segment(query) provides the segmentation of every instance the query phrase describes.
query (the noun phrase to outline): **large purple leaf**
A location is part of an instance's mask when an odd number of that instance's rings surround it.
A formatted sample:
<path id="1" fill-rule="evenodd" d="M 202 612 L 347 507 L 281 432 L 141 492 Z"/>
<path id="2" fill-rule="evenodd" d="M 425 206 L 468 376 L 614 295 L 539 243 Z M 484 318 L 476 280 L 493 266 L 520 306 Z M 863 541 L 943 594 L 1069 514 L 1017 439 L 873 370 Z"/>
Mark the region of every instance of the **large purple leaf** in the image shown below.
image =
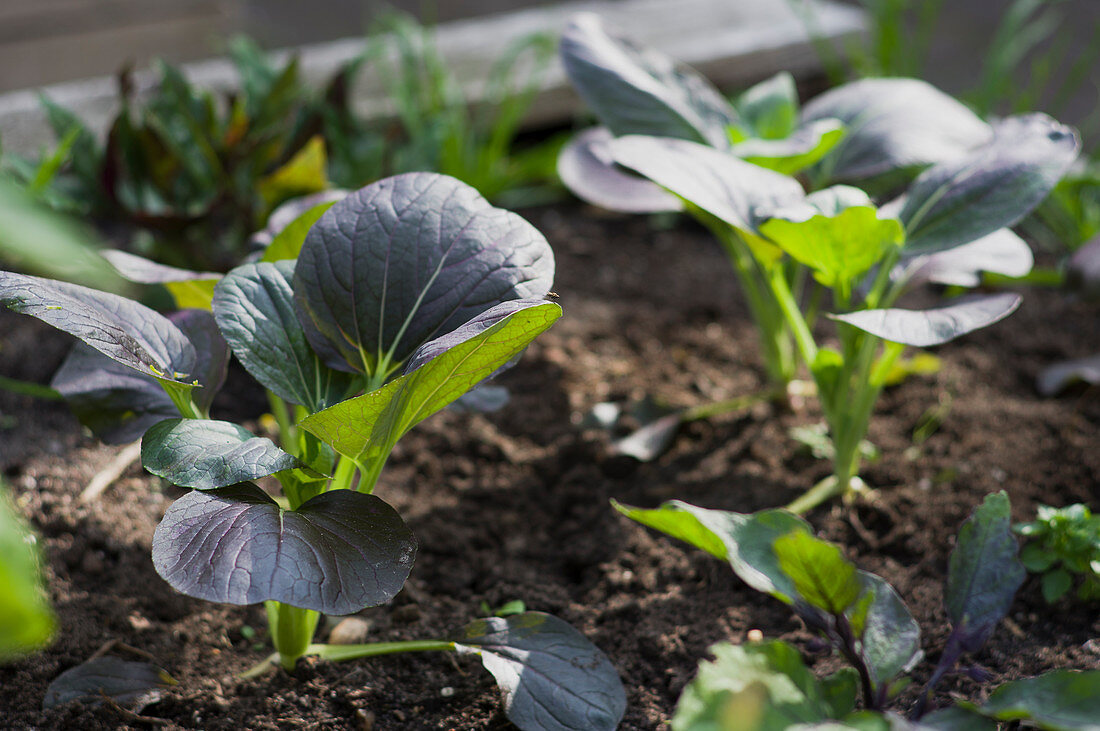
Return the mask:
<path id="1" fill-rule="evenodd" d="M 848 128 L 845 137 L 822 162 L 820 169 L 825 183 L 858 181 L 879 176 L 901 169 L 919 167 L 957 158 L 976 146 L 986 143 L 992 136 L 990 127 L 963 104 L 921 80 L 902 78 L 862 79 L 843 85 L 818 96 L 805 105 L 802 116 L 803 123 L 824 119 L 839 119 Z"/>
<path id="2" fill-rule="evenodd" d="M 327 342 L 316 344 L 319 353 L 334 347 L 354 369 L 371 372 L 380 366 L 401 363 L 423 343 L 458 326 L 500 302 L 545 295 L 555 274 L 552 252 L 544 237 L 520 216 L 492 206 L 471 187 L 452 178 L 430 173 L 411 173 L 373 183 L 333 205 L 311 229 L 299 256 L 293 287 L 300 316 L 310 321 L 318 331 L 306 333 Z"/>
<path id="3" fill-rule="evenodd" d="M 1075 131 L 1041 114 L 1030 114 L 1003 120 L 995 126 L 993 140 L 961 157 L 937 164 L 921 174 L 908 189 L 899 216 L 907 230 L 907 251 L 925 253 L 945 250 L 974 240 L 1015 224 L 1042 202 L 1075 161 L 1080 145 Z"/>
<path id="4" fill-rule="evenodd" d="M 164 380 L 185 383 L 194 371 L 196 359 L 195 350 L 184 334 L 164 316 L 130 299 L 74 284 L 14 273 L 0 271 L 0 302 L 15 311 L 33 316 L 56 328 L 73 335 L 113 360 L 140 373 Z"/>
<path id="5" fill-rule="evenodd" d="M 921 347 L 929 347 L 945 343 L 967 333 L 990 325 L 1008 316 L 1019 306 L 1021 299 L 1019 295 L 1008 293 L 963 298 L 941 307 L 924 310 L 909 310 L 893 308 L 865 310 L 839 315 L 828 315 L 833 319 L 843 322 L 889 341 Z"/>
<path id="6" fill-rule="evenodd" d="M 616 165 L 607 148 L 607 142 L 613 137 L 605 127 L 594 127 L 578 134 L 562 149 L 557 162 L 557 171 L 562 181 L 570 191 L 587 203 L 610 210 L 627 213 L 650 213 L 683 210 L 681 201 L 649 180 L 627 173 Z"/>
<path id="7" fill-rule="evenodd" d="M 458 653 L 479 655 L 484 666 L 494 677 L 503 694 L 506 716 L 519 728 L 531 731 L 611 731 L 618 727 L 626 708 L 626 695 L 617 671 L 603 652 L 569 624 L 551 615 L 538 612 L 527 612 L 518 615 L 481 619 L 464 626 L 454 641 Z"/>
<path id="8" fill-rule="evenodd" d="M 802 199 L 805 194 L 798 182 L 792 178 L 743 161 L 728 153 L 689 141 L 634 135 L 612 140 L 607 144 L 615 162 L 635 171 L 742 232 L 754 232 L 760 214 Z"/>
<path id="9" fill-rule="evenodd" d="M 345 397 L 352 380 L 349 374 L 328 368 L 314 351 L 296 314 L 291 283 L 295 268 L 294 261 L 284 260 L 273 263 L 263 262 L 236 267 L 217 284 L 212 303 L 215 319 L 238 359 L 249 373 L 264 386 L 285 400 L 306 406 L 311 412 L 330 406 Z"/>
<path id="10" fill-rule="evenodd" d="M 412 568 L 417 541 L 394 509 L 375 496 L 347 490 L 335 490 L 314 497 L 293 511 L 285 510 L 252 483 L 243 483 L 218 490 L 192 492 L 172 504 L 154 533 L 152 555 L 156 571 L 179 592 L 205 600 L 240 605 L 272 600 L 329 614 L 349 614 L 388 601 L 400 590 Z"/>
<path id="11" fill-rule="evenodd" d="M 573 86 L 602 124 L 616 135 L 641 134 L 692 140 L 721 148 L 729 147 L 728 127 L 738 123 L 738 113 L 707 80 L 695 71 L 655 50 L 641 46 L 605 28 L 601 19 L 593 13 L 579 13 L 570 20 L 563 33 L 560 46 L 561 60 Z"/>

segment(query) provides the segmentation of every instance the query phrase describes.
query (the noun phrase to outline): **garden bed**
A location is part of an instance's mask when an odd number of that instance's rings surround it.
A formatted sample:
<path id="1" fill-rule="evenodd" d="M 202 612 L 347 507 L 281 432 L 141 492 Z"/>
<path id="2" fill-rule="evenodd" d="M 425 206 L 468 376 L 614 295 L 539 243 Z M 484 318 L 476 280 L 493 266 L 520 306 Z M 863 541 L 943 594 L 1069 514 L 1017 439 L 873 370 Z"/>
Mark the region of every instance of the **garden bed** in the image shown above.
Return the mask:
<path id="1" fill-rule="evenodd" d="M 559 269 L 554 287 L 567 314 L 502 380 L 514 393 L 506 409 L 490 415 L 438 414 L 414 430 L 396 449 L 377 489 L 407 520 L 421 546 L 409 583 L 392 604 L 362 612 L 373 640 L 439 636 L 477 616 L 482 601 L 493 607 L 515 599 L 571 622 L 607 653 L 622 675 L 629 701 L 623 729 L 655 729 L 668 717 L 708 646 L 719 640 L 741 641 L 751 628 L 795 642 L 821 671 L 834 666 L 785 606 L 744 586 L 723 563 L 620 517 L 608 504 L 609 498 L 649 508 L 674 497 L 697 505 L 745 512 L 784 504 L 829 473 L 829 464 L 802 452 L 787 431 L 818 420 L 812 404 L 798 413 L 765 407 L 688 426 L 663 457 L 648 465 L 610 454 L 608 434 L 579 426 L 594 403 L 654 396 L 677 407 L 747 394 L 764 388 L 755 336 L 723 254 L 706 233 L 687 224 L 659 231 L 643 218 L 609 217 L 575 205 L 524 212 L 554 247 Z M 508 727 L 494 682 L 472 659 L 429 654 L 386 657 L 337 664 L 305 659 L 292 675 L 279 671 L 251 681 L 236 677 L 270 653 L 261 607 L 222 607 L 179 595 L 155 574 L 149 555 L 153 529 L 170 501 L 182 493 L 133 467 L 96 501 L 82 504 L 78 494 L 118 452 L 87 437 L 63 405 L 0 392 L 0 468 L 45 543 L 51 594 L 61 622 L 58 638 L 46 652 L 0 669 L 0 718 L 6 728 L 146 728 L 110 708 L 73 705 L 43 713 L 39 707 L 48 682 L 114 640 L 150 653 L 180 684 L 142 712 L 175 728 L 491 729 Z M 1048 401 L 1036 395 L 1033 384 L 1039 369 L 1057 360 L 1088 355 L 1100 346 L 1099 309 L 1052 291 L 1027 291 L 1020 311 L 1004 322 L 939 349 L 942 370 L 886 391 L 869 435 L 884 456 L 862 474 L 879 491 L 856 507 L 825 506 L 808 516 L 824 537 L 843 543 L 851 560 L 893 583 L 925 631 L 921 644 L 934 661 L 947 635 L 941 592 L 952 535 L 985 494 L 1004 488 L 1012 499 L 1014 520 L 1028 519 L 1038 504 L 1096 503 L 1100 474 L 1100 395 L 1095 389 Z M 1100 621 L 1094 607 L 1066 601 L 1049 608 L 1032 578 L 1021 590 L 1006 621 L 975 659 L 1001 681 L 1063 667 L 1100 669 Z M 1 312 L 0 374 L 42 381 L 60 361 L 69 340 L 34 320 Z M 232 379 L 215 404 L 214 416 L 259 417 L 264 396 Z M 923 414 L 939 403 L 946 414 L 939 429 L 917 446 L 910 437 Z M 983 686 L 956 676 L 941 691 L 977 698 Z M 913 673 L 918 684 L 932 671 L 927 659 Z"/>

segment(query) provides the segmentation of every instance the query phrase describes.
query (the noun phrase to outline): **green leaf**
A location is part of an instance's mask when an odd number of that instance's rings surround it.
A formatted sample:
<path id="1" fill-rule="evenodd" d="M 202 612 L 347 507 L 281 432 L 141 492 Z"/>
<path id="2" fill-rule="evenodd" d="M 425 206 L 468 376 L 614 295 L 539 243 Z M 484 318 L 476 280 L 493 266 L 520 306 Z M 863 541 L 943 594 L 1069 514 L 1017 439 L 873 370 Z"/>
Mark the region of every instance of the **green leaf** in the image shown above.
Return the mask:
<path id="1" fill-rule="evenodd" d="M 937 731 L 997 731 L 998 724 L 973 710 L 958 705 L 935 711 L 921 718 L 919 729 L 933 729 Z"/>
<path id="2" fill-rule="evenodd" d="M 799 723 L 811 723 L 828 720 L 831 709 L 815 677 L 805 666 L 795 648 L 781 640 L 737 646 L 722 642 L 709 648 L 716 660 L 701 662 L 695 679 L 684 689 L 671 722 L 672 731 L 697 731 L 701 729 L 752 729 L 756 731 L 781 731 Z"/>
<path id="3" fill-rule="evenodd" d="M 855 565 L 845 559 L 839 548 L 804 531 L 794 531 L 775 540 L 773 547 L 781 570 L 791 578 L 798 596 L 810 605 L 833 615 L 841 615 L 856 602 L 863 590 Z"/>
<path id="4" fill-rule="evenodd" d="M 1048 731 L 1100 731 L 1100 670 L 1084 671 L 1056 670 L 1037 677 L 1010 682 L 997 687 L 990 696 L 989 700 L 978 709 L 981 713 L 1001 721 L 1026 720 Z"/>
<path id="5" fill-rule="evenodd" d="M 817 280 L 827 287 L 850 291 L 854 282 L 881 260 L 889 249 L 899 246 L 905 237 L 900 221 L 892 218 L 880 218 L 878 211 L 863 192 L 843 185 L 810 194 L 803 203 L 773 211 L 770 219 L 760 225 L 760 232 L 795 259 L 811 268 Z"/>
<path id="6" fill-rule="evenodd" d="M 735 574 L 751 587 L 791 604 L 798 595 L 791 578 L 781 569 L 772 545 L 775 540 L 794 531 L 810 531 L 809 525 L 799 517 L 782 510 L 768 510 L 747 514 L 701 508 L 679 501 L 670 501 L 655 509 L 641 509 L 613 502 L 614 507 L 629 518 L 675 537 L 729 562 Z"/>
<path id="7" fill-rule="evenodd" d="M 313 137 L 284 165 L 258 181 L 257 189 L 269 210 L 279 203 L 288 198 L 317 192 L 329 187 L 326 175 L 326 156 L 324 139 L 319 135 Z"/>
<path id="8" fill-rule="evenodd" d="M 206 490 L 223 487 L 294 469 L 308 469 L 305 464 L 276 446 L 270 439 L 257 437 L 244 428 L 230 422 L 194 419 L 169 419 L 154 425 L 143 435 L 141 455 L 143 466 L 150 472 L 180 486 Z"/>
<path id="9" fill-rule="evenodd" d="M 497 617 L 478 620 L 464 627 L 455 639 L 455 648 L 459 653 L 478 655 L 484 666 L 494 677 L 503 694 L 506 715 L 518 728 L 535 731 L 614 731 L 626 710 L 626 695 L 617 671 L 603 652 L 569 624 L 553 616 L 537 612 L 528 612 L 503 618 Z"/>
<path id="10" fill-rule="evenodd" d="M 4 589 L 0 594 L 0 664 L 16 659 L 46 645 L 55 633 L 56 621 L 47 599 L 41 568 L 41 562 L 36 537 L 16 514 L 8 499 L 7 490 L 0 490 L 0 584 Z"/>
<path id="11" fill-rule="evenodd" d="M 836 120 L 827 119 L 814 121 L 798 129 L 790 136 L 783 139 L 748 139 L 731 147 L 731 153 L 750 163 L 787 175 L 793 175 L 817 163 L 836 147 L 844 138 L 846 131 L 842 123 Z"/>
<path id="12" fill-rule="evenodd" d="M 1044 599 L 1049 603 L 1053 603 L 1066 594 L 1072 586 L 1073 582 L 1071 574 L 1063 569 L 1059 568 L 1043 575 L 1041 583 L 1041 588 Z"/>
<path id="13" fill-rule="evenodd" d="M 273 263 L 246 264 L 231 271 L 217 284 L 212 304 L 215 318 L 226 340 L 246 370 L 264 386 L 285 400 L 305 406 L 312 412 L 339 402 L 346 395 L 353 379 L 352 375 L 329 368 L 312 349 L 295 309 L 291 283 L 295 269 L 295 261 L 285 260 Z"/>
<path id="14" fill-rule="evenodd" d="M 261 262 L 272 262 L 289 259 L 297 259 L 309 231 L 324 213 L 335 204 L 336 200 L 331 200 L 316 205 L 305 211 L 295 218 L 273 238 L 264 251 Z"/>
<path id="15" fill-rule="evenodd" d="M 797 90 L 793 76 L 789 72 L 783 71 L 770 78 L 756 84 L 745 91 L 737 98 L 735 105 L 743 120 L 752 130 L 756 137 L 766 139 L 782 139 L 790 136 L 795 130 L 798 121 L 799 105 Z"/>
<path id="16" fill-rule="evenodd" d="M 853 711 L 860 690 L 860 680 L 858 671 L 851 667 L 846 667 L 821 679 L 820 684 L 822 696 L 829 706 L 831 718 L 841 718 Z"/>
<path id="17" fill-rule="evenodd" d="M 945 599 L 946 609 L 961 647 L 965 652 L 974 652 L 983 645 L 997 623 L 1006 615 L 1015 595 L 1026 574 L 1024 567 L 1017 557 L 1018 545 L 1011 531 L 1009 498 L 1001 491 L 989 495 L 960 529 L 957 543 L 950 556 Z"/>
<path id="18" fill-rule="evenodd" d="M 299 425 L 342 453 L 362 463 L 385 458 L 399 438 L 416 424 L 451 403 L 520 354 L 534 338 L 549 328 L 563 314 L 559 305 L 539 300 L 521 300 L 499 304 L 463 327 L 474 326 L 460 335 L 461 341 L 455 344 L 446 335 L 437 341 L 445 341 L 442 352 L 436 353 L 435 341 L 428 343 L 411 358 L 413 369 L 379 389 L 334 405 L 307 418 Z M 428 351 L 433 355 L 430 360 L 422 361 L 421 353 Z M 499 312 L 510 312 L 501 319 Z"/>

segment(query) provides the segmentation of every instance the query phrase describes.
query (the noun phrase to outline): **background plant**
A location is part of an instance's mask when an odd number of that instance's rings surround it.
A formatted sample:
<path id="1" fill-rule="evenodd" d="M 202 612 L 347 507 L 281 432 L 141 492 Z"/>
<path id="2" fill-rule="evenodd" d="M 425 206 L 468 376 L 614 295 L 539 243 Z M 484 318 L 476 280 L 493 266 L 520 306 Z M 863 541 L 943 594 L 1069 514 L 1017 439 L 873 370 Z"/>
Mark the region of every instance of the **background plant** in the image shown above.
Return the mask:
<path id="1" fill-rule="evenodd" d="M 857 569 L 836 546 L 814 537 L 807 523 L 784 511 L 768 510 L 748 515 L 700 508 L 674 500 L 653 511 L 615 504 L 629 518 L 685 541 L 727 562 L 743 582 L 784 602 L 845 661 L 845 667 L 822 679 L 813 676 L 792 644 L 779 641 L 714 645 L 715 662 L 702 662 L 697 677 L 684 690 L 670 725 L 678 731 L 712 728 L 771 729 L 811 723 L 831 728 L 994 729 L 998 720 L 1025 720 L 1047 729 L 1090 729 L 1099 711 L 1100 672 L 1057 671 L 997 686 L 983 704 L 964 702 L 928 714 L 936 686 L 965 656 L 977 654 L 1008 610 L 1025 574 L 1010 527 L 1008 497 L 1002 492 L 988 496 L 962 527 L 948 563 L 944 604 L 951 628 L 938 662 L 907 720 L 890 710 L 894 699 L 909 681 L 905 676 L 921 660 L 920 629 L 896 591 L 878 576 Z M 974 666 L 958 669 L 978 679 L 984 674 Z"/>
<path id="2" fill-rule="evenodd" d="M 6 588 L 0 599 L 0 663 L 12 661 L 43 647 L 51 640 L 56 629 L 56 620 L 47 598 L 36 536 L 17 515 L 10 501 L 6 485 L 0 482 L 0 584 Z"/>
<path id="3" fill-rule="evenodd" d="M 565 182 L 592 202 L 622 210 L 627 200 L 687 210 L 713 231 L 732 262 L 757 327 L 768 372 L 775 383 L 789 382 L 800 359 L 813 375 L 833 446 L 835 473 L 790 506 L 798 512 L 859 487 L 860 450 L 875 403 L 906 345 L 935 346 L 1003 318 L 1019 304 L 1015 294 L 982 296 L 916 312 L 892 307 L 911 286 L 927 281 L 973 288 L 986 270 L 1025 275 L 1033 264 L 1029 247 L 1008 229 L 1041 202 L 1071 166 L 1079 150 L 1075 132 L 1041 115 L 1023 115 L 989 126 L 955 101 L 922 82 L 908 79 L 869 79 L 842 86 L 815 98 L 800 111 L 791 86 L 767 82 L 742 96 L 741 110 L 762 109 L 753 128 L 811 129 L 818 124 L 844 128 L 844 136 L 828 144 L 801 176 L 812 194 L 771 159 L 738 156 L 742 143 L 723 147 L 723 140 L 736 139 L 742 116 L 699 76 L 662 56 L 605 32 L 593 16 L 580 16 L 563 36 L 562 55 L 572 80 L 610 130 L 584 133 L 563 155 L 559 164 Z M 840 344 L 818 341 L 814 328 L 825 295 Z M 910 180 L 902 195 L 878 207 L 865 191 L 843 183 L 858 183 L 873 191 L 889 191 Z"/>
<path id="4" fill-rule="evenodd" d="M 1077 583 L 1076 595 L 1080 600 L 1100 601 L 1100 516 L 1093 515 L 1091 510 L 1084 504 L 1075 504 L 1060 509 L 1042 505 L 1037 508 L 1036 520 L 1014 525 L 1015 532 L 1027 539 L 1020 558 L 1029 571 L 1041 575 L 1042 594 L 1049 603 L 1053 603 L 1068 593 Z"/>

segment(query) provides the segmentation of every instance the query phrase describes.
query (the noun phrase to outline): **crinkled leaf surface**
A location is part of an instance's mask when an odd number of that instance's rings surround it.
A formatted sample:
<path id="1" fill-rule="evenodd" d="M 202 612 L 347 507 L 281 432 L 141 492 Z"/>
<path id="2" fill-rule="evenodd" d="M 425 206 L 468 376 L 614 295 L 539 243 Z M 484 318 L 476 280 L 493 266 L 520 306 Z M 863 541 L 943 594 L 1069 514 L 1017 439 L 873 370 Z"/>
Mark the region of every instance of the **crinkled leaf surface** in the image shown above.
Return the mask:
<path id="1" fill-rule="evenodd" d="M 809 531 L 809 525 L 800 518 L 784 510 L 768 510 L 747 514 L 701 508 L 681 501 L 669 501 L 654 509 L 643 509 L 612 502 L 616 509 L 631 519 L 684 541 L 730 563 L 736 575 L 751 587 L 791 604 L 798 595 L 792 579 L 782 571 L 772 545 L 775 540 L 794 531 Z"/>
<path id="2" fill-rule="evenodd" d="M 853 605 L 863 591 L 856 567 L 844 557 L 837 546 L 821 540 L 803 530 L 795 530 L 774 540 L 772 547 L 777 557 L 779 569 L 791 578 L 798 597 L 812 606 L 833 615 L 841 615 Z"/>
<path id="3" fill-rule="evenodd" d="M 35 536 L 17 515 L 8 499 L 7 490 L 1 490 L 0 495 L 0 586 L 4 587 L 0 595 L 0 664 L 19 658 L 47 644 L 54 633 L 56 621 L 48 601 L 42 574 L 39 550 Z"/>
<path id="4" fill-rule="evenodd" d="M 283 509 L 253 483 L 242 484 L 210 491 L 193 491 L 171 505 L 154 533 L 152 553 L 155 570 L 177 591 L 204 600 L 240 605 L 272 600 L 328 614 L 348 614 L 389 601 L 401 589 L 412 567 L 417 545 L 414 537 L 395 510 L 375 496 L 347 490 L 335 490 L 315 496 L 293 511 Z"/>
<path id="5" fill-rule="evenodd" d="M 953 625 L 952 637 L 965 652 L 975 652 L 985 643 L 995 626 L 1008 612 L 1016 592 L 1026 577 L 1026 571 L 1018 557 L 1019 547 L 1011 529 L 1009 498 L 1001 491 L 989 495 L 960 529 L 956 545 L 950 556 L 945 598 L 947 613 Z"/>
<path id="6" fill-rule="evenodd" d="M 775 731 L 825 720 L 830 717 L 830 707 L 816 678 L 806 667 L 795 648 L 781 640 L 739 645 L 720 643 L 709 648 L 715 660 L 701 662 L 696 676 L 681 694 L 671 724 L 672 731 L 694 731 L 698 729 L 750 728 L 765 731 Z"/>
<path id="7" fill-rule="evenodd" d="M 401 363 L 427 340 L 453 329 L 502 301 L 543 296 L 549 289 L 555 272 L 552 252 L 544 237 L 520 216 L 492 206 L 471 187 L 452 178 L 431 173 L 411 173 L 382 180 L 348 196 L 328 210 L 310 230 L 298 260 L 293 287 L 300 314 L 316 327 L 317 334 L 307 328 L 307 334 L 323 340 L 340 352 L 351 367 L 370 372 L 386 354 L 392 354 L 392 363 Z"/>
<path id="8" fill-rule="evenodd" d="M 1005 119 L 996 125 L 993 140 L 964 156 L 935 165 L 920 175 L 909 189 L 899 216 L 906 228 L 908 251 L 925 253 L 944 250 L 982 237 L 1020 221 L 1048 195 L 1076 159 L 1080 145 L 1075 131 L 1041 114 L 1032 114 Z"/>
<path id="9" fill-rule="evenodd" d="M 734 155 L 756 165 L 784 174 L 793 175 L 818 162 L 839 144 L 845 135 L 845 127 L 837 120 L 825 119 L 811 122 L 793 132 L 790 136 L 780 139 L 749 139 L 734 145 L 731 150 Z"/>
<path id="10" fill-rule="evenodd" d="M 907 277 L 909 287 L 926 282 L 951 286 L 976 287 L 981 283 L 982 273 L 989 272 L 1011 277 L 1024 277 L 1031 271 L 1034 261 L 1031 249 L 1025 241 L 1006 227 L 971 242 L 929 255 L 911 255 L 904 258 L 893 273 L 892 278 Z"/>
<path id="11" fill-rule="evenodd" d="M 1021 297 L 1011 292 L 962 298 L 944 306 L 925 310 L 907 310 L 894 308 L 866 310 L 838 315 L 828 315 L 833 319 L 847 323 L 864 331 L 890 341 L 921 347 L 928 347 L 945 343 L 962 335 L 995 323 L 1011 314 L 1020 305 Z"/>
<path id="12" fill-rule="evenodd" d="M 838 185 L 842 192 L 832 188 L 809 195 L 805 201 L 770 212 L 771 218 L 760 225 L 760 232 L 796 260 L 811 268 L 817 280 L 829 287 L 851 288 L 853 282 L 878 262 L 890 248 L 900 245 L 905 235 L 899 221 L 891 218 L 880 218 L 878 211 L 862 191 Z M 863 199 L 856 197 L 845 191 L 856 191 Z"/>
<path id="13" fill-rule="evenodd" d="M 873 592 L 873 599 L 863 621 L 862 642 L 860 653 L 866 662 L 876 686 L 885 684 L 901 673 L 913 667 L 923 656 L 920 646 L 920 631 L 919 626 L 895 590 L 881 578 L 873 574 L 859 571 L 860 579 L 865 591 Z"/>
<path id="14" fill-rule="evenodd" d="M 109 444 L 129 443 L 141 437 L 149 427 L 164 419 L 179 416 L 179 412 L 169 396 L 154 378 L 143 375 L 82 343 L 76 343 L 53 378 L 51 385 L 62 394 L 73 413 L 102 441 Z M 202 410 L 208 409 L 225 379 L 229 352 L 210 313 L 202 310 L 183 310 L 168 317 L 187 337 L 196 349 L 195 375 L 201 387 L 191 391 L 193 401 Z"/>
<path id="15" fill-rule="evenodd" d="M 926 165 L 957 158 L 972 148 L 987 142 L 993 136 L 990 126 L 959 101 L 921 80 L 901 78 L 872 78 L 844 84 L 814 98 L 803 108 L 802 123 L 828 118 L 839 119 L 847 128 L 846 136 L 819 167 L 823 178 L 829 182 L 851 182 L 876 177 L 900 169 Z"/>
<path id="16" fill-rule="evenodd" d="M 454 641 L 458 652 L 478 655 L 486 669 L 493 675 L 503 694 L 506 716 L 523 731 L 610 731 L 617 728 L 626 708 L 626 696 L 618 673 L 605 654 L 569 624 L 553 616 L 537 612 L 528 612 L 503 618 L 499 617 L 478 620 L 464 627 Z"/>
<path id="17" fill-rule="evenodd" d="M 118 363 L 161 380 L 187 384 L 186 378 L 194 372 L 196 357 L 195 350 L 184 334 L 164 316 L 132 300 L 78 285 L 8 272 L 0 272 L 0 302 L 15 311 L 33 316 L 56 328 L 73 335 Z"/>
<path id="18" fill-rule="evenodd" d="M 999 720 L 1026 720 L 1047 731 L 1100 731 L 1100 670 L 1083 671 L 1055 670 L 1036 677 L 1005 683 L 994 690 L 987 702 L 979 708 L 981 713 Z"/>
<path id="19" fill-rule="evenodd" d="M 144 468 L 176 485 L 204 490 L 219 488 L 289 470 L 306 468 L 304 464 L 278 447 L 269 439 L 255 436 L 244 428 L 230 422 L 198 419 L 167 419 L 152 426 L 143 436 L 141 456 Z"/>
<path id="20" fill-rule="evenodd" d="M 616 165 L 607 148 L 607 142 L 613 137 L 605 127 L 596 127 L 577 134 L 562 149 L 557 162 L 557 171 L 562 181 L 571 192 L 586 202 L 610 210 L 628 213 L 650 213 L 682 210 L 683 206 L 680 200 L 649 180 L 628 173 Z"/>
<path id="21" fill-rule="evenodd" d="M 340 452 L 362 461 L 384 458 L 399 438 L 417 423 L 454 401 L 516 357 L 538 335 L 550 327 L 562 315 L 560 306 L 540 300 L 526 300 L 522 302 L 506 302 L 478 316 L 455 331 L 425 345 L 409 362 L 413 369 L 379 389 L 339 403 L 304 419 L 300 425 Z"/>
<path id="22" fill-rule="evenodd" d="M 50 709 L 76 700 L 95 704 L 103 701 L 105 695 L 120 704 L 137 711 L 159 700 L 164 689 L 177 684 L 164 670 L 149 662 L 126 661 L 111 655 L 95 658 L 63 672 L 49 685 L 42 703 L 43 709 Z"/>
<path id="23" fill-rule="evenodd" d="M 236 267 L 217 285 L 213 302 L 214 315 L 222 332 L 245 369 L 259 382 L 285 400 L 306 406 L 311 412 L 322 409 L 339 401 L 345 396 L 352 382 L 351 375 L 328 368 L 310 345 L 305 331 L 297 316 L 291 283 L 295 269 L 295 261 L 284 260 L 272 263 L 264 262 Z"/>
<path id="24" fill-rule="evenodd" d="M 721 148 L 729 147 L 728 127 L 738 123 L 737 113 L 719 92 L 697 72 L 653 49 L 644 47 L 606 29 L 601 19 L 595 13 L 579 13 L 571 18 L 562 35 L 560 46 L 560 58 L 573 86 L 602 124 L 616 135 L 641 134 L 692 140 Z"/>
<path id="25" fill-rule="evenodd" d="M 635 135 L 617 138 L 608 143 L 609 150 L 617 163 L 633 170 L 740 231 L 754 233 L 759 210 L 772 210 L 801 199 L 804 195 L 802 188 L 793 178 L 747 163 L 725 152 L 687 141 Z"/>

